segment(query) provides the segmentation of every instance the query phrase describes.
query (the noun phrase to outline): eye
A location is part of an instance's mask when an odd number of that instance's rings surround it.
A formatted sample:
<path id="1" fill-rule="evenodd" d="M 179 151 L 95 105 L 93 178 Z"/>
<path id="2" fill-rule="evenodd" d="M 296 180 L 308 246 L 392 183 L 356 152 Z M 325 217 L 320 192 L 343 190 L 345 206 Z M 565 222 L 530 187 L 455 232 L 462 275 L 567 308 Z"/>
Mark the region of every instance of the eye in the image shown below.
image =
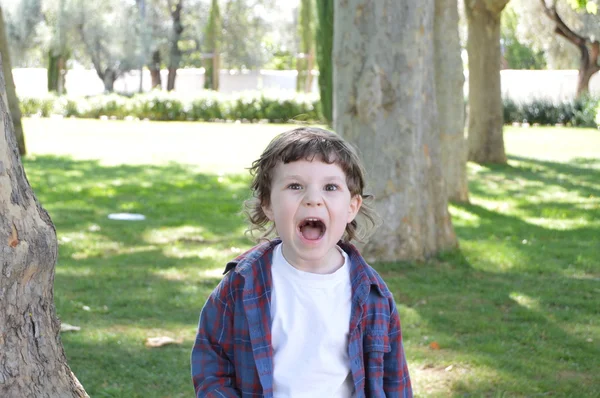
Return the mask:
<path id="1" fill-rule="evenodd" d="M 339 188 L 340 187 L 336 184 L 327 184 L 325 187 L 325 191 L 337 191 Z"/>
<path id="2" fill-rule="evenodd" d="M 302 186 L 300 184 L 296 183 L 292 183 L 288 185 L 287 188 L 293 190 L 298 190 L 302 189 Z"/>

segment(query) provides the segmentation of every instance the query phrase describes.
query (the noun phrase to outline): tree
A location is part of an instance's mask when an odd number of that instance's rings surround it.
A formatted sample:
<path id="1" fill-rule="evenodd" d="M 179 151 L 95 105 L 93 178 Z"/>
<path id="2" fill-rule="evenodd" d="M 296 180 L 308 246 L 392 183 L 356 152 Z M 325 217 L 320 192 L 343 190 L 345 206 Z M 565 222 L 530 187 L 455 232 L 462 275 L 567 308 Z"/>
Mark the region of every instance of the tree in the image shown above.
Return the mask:
<path id="1" fill-rule="evenodd" d="M 554 0 L 551 6 L 547 5 L 546 0 L 540 0 L 544 13 L 555 23 L 555 33 L 564 38 L 577 47 L 580 53 L 580 58 L 577 90 L 576 92 L 578 97 L 589 93 L 589 83 L 592 76 L 600 70 L 599 58 L 600 52 L 600 43 L 594 36 L 588 37 L 577 33 L 567 25 L 558 12 L 556 6 L 556 0 Z M 584 7 L 588 4 L 593 4 L 595 3 L 579 0 L 575 5 L 580 7 Z"/>
<path id="2" fill-rule="evenodd" d="M 110 92 L 114 91 L 114 83 L 119 76 L 135 68 L 139 62 L 139 48 L 137 40 L 131 40 L 132 37 L 138 37 L 139 25 L 139 14 L 135 4 L 124 3 L 119 0 L 108 0 L 100 2 L 94 2 L 82 0 L 78 0 L 75 7 L 76 12 L 73 17 L 75 29 L 79 33 L 85 52 L 92 62 L 97 74 L 104 83 L 105 91 Z"/>
<path id="3" fill-rule="evenodd" d="M 5 87 L 8 98 L 8 104 L 10 111 L 11 119 L 4 119 L 12 121 L 15 137 L 19 152 L 22 156 L 26 154 L 26 149 L 24 135 L 21 118 L 21 112 L 19 106 L 19 101 L 17 95 L 12 73 L 12 65 L 10 59 L 10 54 L 2 9 L 0 6 L 0 53 L 2 57 L 3 76 L 5 76 Z"/>
<path id="4" fill-rule="evenodd" d="M 83 388 L 68 366 L 60 339 L 60 325 L 56 316 L 53 298 L 54 271 L 57 258 L 57 243 L 55 229 L 47 212 L 41 207 L 28 183 L 18 155 L 8 112 L 4 75 L 0 71 L 0 115 L 2 119 L 0 137 L 0 159 L 0 266 L 2 276 L 0 280 L 0 397 L 88 397 Z"/>
<path id="5" fill-rule="evenodd" d="M 68 25 L 66 20 L 69 18 L 69 11 L 67 9 L 65 0 L 59 0 L 55 10 L 47 9 L 45 12 L 45 23 L 52 26 L 52 35 L 50 42 L 48 53 L 47 81 L 48 85 L 48 91 L 58 93 L 59 95 L 65 93 L 65 76 L 67 68 L 66 64 L 70 54 L 68 48 L 67 37 Z"/>
<path id="6" fill-rule="evenodd" d="M 458 28 L 459 18 L 457 0 L 435 0 L 434 41 L 434 55 L 436 96 L 438 115 L 438 127 L 440 134 L 442 150 L 442 169 L 449 199 L 458 202 L 468 202 L 468 188 L 466 172 L 467 156 L 465 134 L 465 111 L 463 91 L 464 77 Z"/>
<path id="7" fill-rule="evenodd" d="M 468 154 L 469 160 L 479 163 L 507 163 L 503 137 L 503 108 L 501 95 L 500 76 L 501 59 L 500 38 L 501 13 L 509 0 L 465 0 L 465 7 L 468 23 L 468 35 L 467 44 L 469 72 L 469 89 Z"/>
<path id="8" fill-rule="evenodd" d="M 502 13 L 501 22 L 501 41 L 503 52 L 503 56 L 506 63 L 506 68 L 511 69 L 546 69 L 545 52 L 539 49 L 535 49 L 528 43 L 522 42 L 519 36 L 519 30 L 523 23 L 523 16 L 518 14 L 514 6 L 517 3 L 514 1 L 509 3 Z"/>
<path id="9" fill-rule="evenodd" d="M 43 18 L 42 13 L 42 4 L 41 0 L 20 0 L 8 2 L 3 6 L 5 13 L 5 28 L 8 35 L 11 51 L 13 58 L 13 65 L 28 66 L 27 57 L 31 50 L 40 45 L 40 42 L 36 34 L 36 30 Z"/>
<path id="10" fill-rule="evenodd" d="M 167 90 L 170 91 L 174 89 L 175 85 L 176 74 L 182 55 L 181 49 L 179 47 L 179 42 L 184 28 L 181 19 L 183 0 L 176 0 L 174 3 L 172 0 L 168 0 L 168 4 L 172 21 L 172 29 L 170 41 L 170 52 L 168 72 L 167 83 Z"/>
<path id="11" fill-rule="evenodd" d="M 219 55 L 222 30 L 222 21 L 218 4 L 218 0 L 212 0 L 208 24 L 207 25 L 205 36 L 205 47 L 208 53 L 212 53 L 212 56 L 205 59 L 205 88 L 218 91 L 219 87 Z"/>
<path id="12" fill-rule="evenodd" d="M 313 6 L 314 0 L 301 0 L 299 11 L 299 22 L 298 26 L 300 41 L 300 55 L 297 61 L 297 91 L 311 92 L 312 86 L 312 71 L 314 64 L 314 23 Z"/>
<path id="13" fill-rule="evenodd" d="M 316 32 L 316 52 L 319 71 L 318 83 L 319 81 L 320 99 L 323 116 L 330 125 L 333 123 L 333 80 L 332 57 L 334 30 L 334 4 L 329 0 L 316 0 L 318 21 Z"/>
<path id="14" fill-rule="evenodd" d="M 385 221 L 366 245 L 363 251 L 367 259 L 382 261 L 395 261 L 405 259 L 423 259 L 456 246 L 457 242 L 448 211 L 447 198 L 442 173 L 440 137 L 436 117 L 433 27 L 434 21 L 434 0 L 396 0 L 392 2 L 361 0 L 337 0 L 335 4 L 333 60 L 334 70 L 334 126 L 336 131 L 357 146 L 367 168 L 368 189 L 375 197 L 375 208 Z"/>

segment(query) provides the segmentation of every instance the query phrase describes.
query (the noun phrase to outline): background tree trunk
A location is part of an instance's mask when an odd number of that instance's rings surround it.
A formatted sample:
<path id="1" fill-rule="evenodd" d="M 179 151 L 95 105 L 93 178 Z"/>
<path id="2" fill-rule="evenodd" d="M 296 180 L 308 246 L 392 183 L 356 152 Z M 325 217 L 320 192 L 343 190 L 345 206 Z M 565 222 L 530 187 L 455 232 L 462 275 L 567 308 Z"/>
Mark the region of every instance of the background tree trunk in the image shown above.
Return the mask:
<path id="1" fill-rule="evenodd" d="M 8 43 L 6 34 L 5 23 L 1 6 L 0 8 L 0 51 L 5 79 L 6 84 L 5 88 L 8 96 L 8 103 L 13 124 L 15 136 L 17 143 L 19 152 L 21 156 L 26 155 L 26 148 L 21 118 L 21 112 L 19 106 L 19 101 L 17 96 L 13 78 Z"/>
<path id="2" fill-rule="evenodd" d="M 368 260 L 387 261 L 424 259 L 446 249 L 454 248 L 457 244 L 447 207 L 447 198 L 442 174 L 440 136 L 437 129 L 433 45 L 434 0 L 396 0 L 390 1 L 336 0 L 334 14 L 333 78 L 334 84 L 334 126 L 336 131 L 358 147 L 368 173 L 368 192 L 376 195 L 375 208 L 384 221 L 363 249 L 363 253 Z"/>
<path id="3" fill-rule="evenodd" d="M 458 28 L 459 18 L 457 0 L 435 0 L 434 41 L 434 59 L 438 121 L 441 140 L 443 173 L 449 200 L 460 202 L 469 202 L 466 170 L 467 158 L 467 151 L 465 135 L 464 75 L 461 54 L 461 49 Z"/>
<path id="4" fill-rule="evenodd" d="M 0 115 L 2 119 L 0 137 L 0 222 L 0 397 L 88 397 L 83 388 L 68 366 L 60 339 L 60 325 L 55 313 L 53 298 L 54 269 L 57 257 L 57 243 L 54 227 L 46 211 L 40 206 L 27 181 L 16 148 L 8 113 L 4 76 L 0 73 Z"/>
<path id="5" fill-rule="evenodd" d="M 468 134 L 469 160 L 479 163 L 507 163 L 503 138 L 503 108 L 501 94 L 500 68 L 501 64 L 500 33 L 500 22 L 501 12 L 509 0 L 465 0 L 465 6 L 468 22 L 468 34 L 467 47 L 469 62 L 469 115 Z"/>
<path id="6" fill-rule="evenodd" d="M 151 84 L 152 88 L 162 88 L 162 84 L 160 72 L 161 65 L 160 52 L 159 50 L 155 50 L 152 55 L 152 62 L 149 68 L 151 76 Z"/>
<path id="7" fill-rule="evenodd" d="M 204 88 L 216 91 L 218 91 L 219 87 L 220 58 L 219 55 L 222 32 L 222 20 L 219 7 L 217 0 L 212 0 L 209 18 L 205 33 L 205 39 L 206 47 L 205 52 L 212 53 L 212 57 L 208 57 L 204 59 L 205 69 L 205 77 Z"/>
<path id="8" fill-rule="evenodd" d="M 332 59 L 333 39 L 334 31 L 333 23 L 334 5 L 331 0 L 316 0 L 317 8 L 318 23 L 316 31 L 316 53 L 319 70 L 318 83 L 319 81 L 320 100 L 323 116 L 329 125 L 333 125 L 333 82 Z"/>
<path id="9" fill-rule="evenodd" d="M 170 45 L 170 56 L 167 80 L 167 90 L 170 91 L 174 90 L 177 70 L 179 66 L 182 55 L 182 53 L 179 47 L 179 41 L 184 28 L 181 21 L 182 3 L 183 0 L 178 0 L 174 5 L 169 1 L 173 30 Z"/>

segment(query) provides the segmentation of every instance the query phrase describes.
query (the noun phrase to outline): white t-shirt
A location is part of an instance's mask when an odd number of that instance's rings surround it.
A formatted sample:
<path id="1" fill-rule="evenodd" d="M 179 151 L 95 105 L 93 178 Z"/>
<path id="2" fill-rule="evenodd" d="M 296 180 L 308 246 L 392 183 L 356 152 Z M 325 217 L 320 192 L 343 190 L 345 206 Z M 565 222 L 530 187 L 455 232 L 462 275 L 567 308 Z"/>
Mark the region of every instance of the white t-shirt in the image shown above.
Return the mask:
<path id="1" fill-rule="evenodd" d="M 317 274 L 301 271 L 289 264 L 282 254 L 282 244 L 278 244 L 273 253 L 272 271 L 273 287 L 271 296 L 272 343 L 274 354 L 274 398 L 313 398 L 318 397 L 347 398 L 353 396 L 354 388 L 348 356 L 348 343 L 351 306 L 351 287 L 348 256 L 339 248 L 344 257 L 344 265 L 332 274 Z"/>

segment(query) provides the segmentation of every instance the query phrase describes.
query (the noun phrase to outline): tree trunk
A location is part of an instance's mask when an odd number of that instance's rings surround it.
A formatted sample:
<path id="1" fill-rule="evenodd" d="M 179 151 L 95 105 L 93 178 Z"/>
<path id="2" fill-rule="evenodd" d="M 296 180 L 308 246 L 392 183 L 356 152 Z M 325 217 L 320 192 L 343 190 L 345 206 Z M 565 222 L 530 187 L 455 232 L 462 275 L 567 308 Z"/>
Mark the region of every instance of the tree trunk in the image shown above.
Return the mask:
<path id="1" fill-rule="evenodd" d="M 500 31 L 500 22 L 501 12 L 509 0 L 465 0 L 465 6 L 468 22 L 468 34 L 467 47 L 469 62 L 469 115 L 468 134 L 469 160 L 479 163 L 507 163 L 503 138 L 503 108 L 501 94 L 500 68 L 501 64 Z"/>
<path id="2" fill-rule="evenodd" d="M 18 156 L 8 113 L 3 73 L 0 77 L 0 115 L 2 119 L 0 138 L 0 189 L 0 397 L 88 397 L 83 388 L 68 366 L 60 339 L 60 325 L 55 313 L 53 298 L 54 269 L 57 257 L 57 243 L 55 229 L 48 215 L 38 202 L 28 183 Z"/>
<path id="3" fill-rule="evenodd" d="M 318 78 L 320 95 L 320 100 L 323 116 L 329 125 L 333 125 L 333 78 L 332 63 L 334 10 L 334 6 L 332 0 L 316 0 L 317 9 L 318 23 L 316 33 L 317 38 L 316 43 L 316 51 L 319 74 Z"/>
<path id="4" fill-rule="evenodd" d="M 334 126 L 336 131 L 357 146 L 367 169 L 368 181 L 368 192 L 375 196 L 375 208 L 384 221 L 363 249 L 366 259 L 380 261 L 418 260 L 427 258 L 441 251 L 456 247 L 457 242 L 448 211 L 446 194 L 442 173 L 440 135 L 437 129 L 433 46 L 434 0 L 396 0 L 392 1 L 336 0 L 334 14 L 333 76 L 334 86 Z"/>
<path id="5" fill-rule="evenodd" d="M 11 118 L 13 124 L 15 137 L 17 142 L 19 153 L 23 157 L 26 153 L 26 148 L 21 118 L 21 112 L 19 106 L 19 101 L 17 96 L 13 78 L 8 43 L 2 9 L 0 6 L 0 51 L 3 67 L 3 73 L 5 77 L 6 89 Z"/>
<path id="6" fill-rule="evenodd" d="M 114 92 L 114 82 L 116 81 L 117 77 L 117 72 L 111 68 L 107 68 L 101 77 L 103 80 L 104 85 L 106 93 L 110 93 Z"/>
<path id="7" fill-rule="evenodd" d="M 151 82 L 151 86 L 154 90 L 154 88 L 162 88 L 162 84 L 160 72 L 161 65 L 160 54 L 159 50 L 154 50 L 152 57 L 152 62 L 150 66 Z"/>
<path id="8" fill-rule="evenodd" d="M 167 88 L 168 92 L 174 90 L 176 75 L 182 55 L 181 51 L 179 48 L 179 42 L 183 30 L 183 26 L 181 21 L 182 1 L 184 0 L 178 0 L 176 4 L 171 8 L 171 12 L 173 29 L 170 46 L 170 56 L 168 72 Z"/>
<path id="9" fill-rule="evenodd" d="M 443 173 L 449 200 L 460 202 L 469 202 L 466 171 L 467 157 L 467 151 L 465 135 L 465 110 L 463 89 L 464 85 L 464 76 L 458 27 L 459 17 L 458 13 L 457 0 L 435 0 L 434 40 L 436 96 L 438 113 L 438 122 L 441 140 Z"/>
<path id="10" fill-rule="evenodd" d="M 309 93 L 311 92 L 312 87 L 313 77 L 312 73 L 314 66 L 314 48 L 311 48 L 311 50 L 309 54 L 308 53 L 307 64 L 306 76 L 305 83 L 304 92 Z"/>
<path id="11" fill-rule="evenodd" d="M 592 76 L 600 70 L 598 63 L 599 54 L 598 49 L 598 42 L 593 43 L 591 51 L 589 51 L 585 42 L 581 45 L 585 48 L 580 48 L 581 58 L 578 77 L 577 94 L 576 94 L 578 98 L 584 96 L 589 95 L 589 84 Z"/>

